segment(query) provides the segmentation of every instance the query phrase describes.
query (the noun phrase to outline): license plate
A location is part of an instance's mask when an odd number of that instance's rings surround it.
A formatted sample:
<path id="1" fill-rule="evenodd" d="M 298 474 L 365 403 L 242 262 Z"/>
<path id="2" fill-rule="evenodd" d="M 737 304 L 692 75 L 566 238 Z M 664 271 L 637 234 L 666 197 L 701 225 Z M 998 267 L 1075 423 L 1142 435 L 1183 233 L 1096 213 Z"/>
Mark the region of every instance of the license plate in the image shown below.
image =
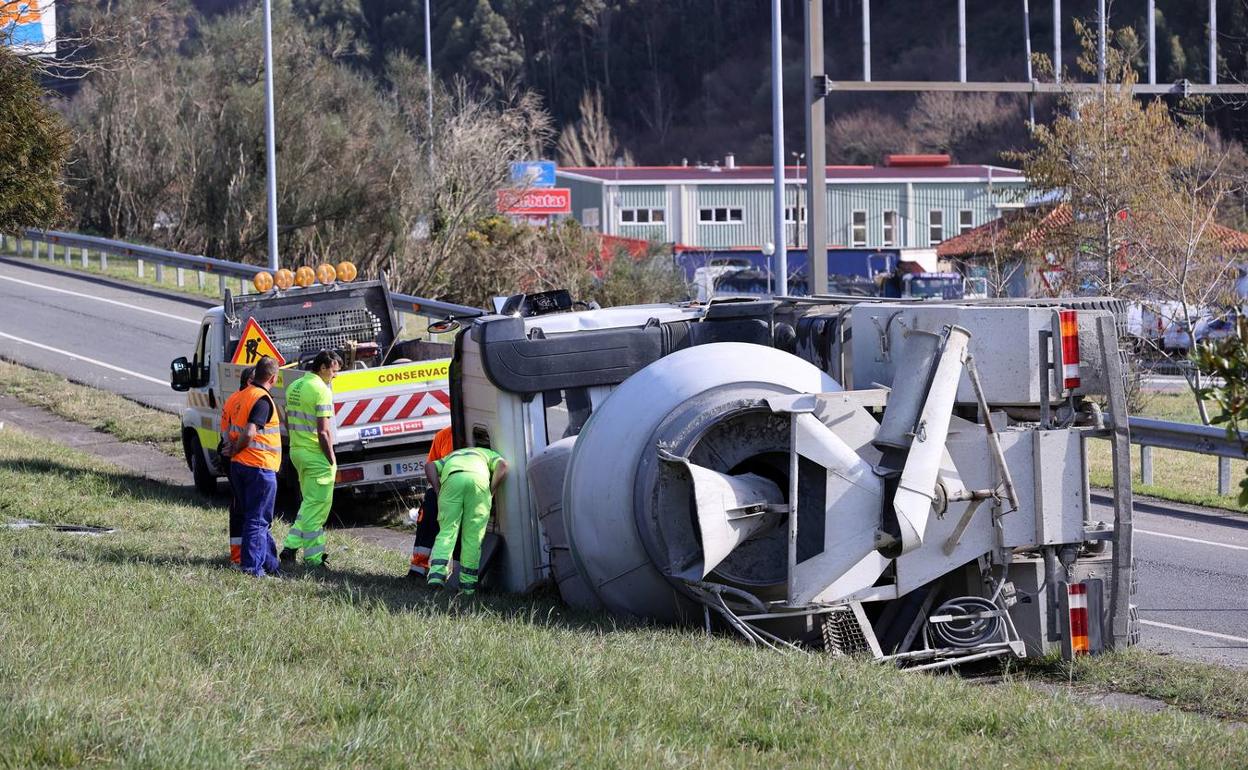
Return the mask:
<path id="1" fill-rule="evenodd" d="M 393 464 L 394 472 L 396 476 L 406 476 L 424 472 L 424 462 L 398 462 Z"/>

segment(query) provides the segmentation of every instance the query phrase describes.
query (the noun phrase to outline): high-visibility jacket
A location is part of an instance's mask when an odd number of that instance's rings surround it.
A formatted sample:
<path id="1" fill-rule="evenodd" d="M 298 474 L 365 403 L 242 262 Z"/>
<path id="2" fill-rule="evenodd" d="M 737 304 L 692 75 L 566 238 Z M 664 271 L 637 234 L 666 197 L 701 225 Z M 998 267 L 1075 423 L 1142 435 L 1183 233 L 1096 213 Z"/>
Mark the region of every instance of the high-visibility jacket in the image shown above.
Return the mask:
<path id="1" fill-rule="evenodd" d="M 262 398 L 268 399 L 272 408 L 266 426 L 258 430 L 247 447 L 231 458 L 232 462 L 277 472 L 281 464 L 281 442 L 279 418 L 276 406 L 267 390 L 255 385 L 237 393 L 239 399 L 228 399 L 223 409 L 223 426 L 227 439 L 232 441 L 245 432 L 249 416 L 254 405 Z"/>
<path id="2" fill-rule="evenodd" d="M 434 462 L 440 481 L 444 483 L 451 475 L 461 472 L 470 472 L 478 474 L 488 482 L 498 464 L 502 459 L 501 455 L 489 449 L 481 447 L 468 447 L 453 451 L 445 457 Z"/>
<path id="3" fill-rule="evenodd" d="M 318 418 L 332 418 L 334 414 L 333 394 L 331 389 L 316 373 L 308 373 L 287 388 L 286 395 L 286 417 L 290 450 L 305 449 L 320 451 L 317 424 Z"/>

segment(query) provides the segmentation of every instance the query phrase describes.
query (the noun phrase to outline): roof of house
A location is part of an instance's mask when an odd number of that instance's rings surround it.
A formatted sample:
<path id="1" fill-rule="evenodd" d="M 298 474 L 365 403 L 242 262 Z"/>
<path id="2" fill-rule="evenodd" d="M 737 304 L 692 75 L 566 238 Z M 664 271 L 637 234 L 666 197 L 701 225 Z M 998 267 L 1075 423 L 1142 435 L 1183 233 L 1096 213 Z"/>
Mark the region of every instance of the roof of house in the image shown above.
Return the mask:
<path id="1" fill-rule="evenodd" d="M 1012 237 L 1007 228 L 1006 217 L 999 218 L 942 242 L 937 247 L 937 256 L 941 258 L 967 258 L 990 254 L 996 249 L 1012 251 L 1034 247 L 1040 244 L 1047 230 L 1069 224 L 1074 220 L 1069 204 L 1063 203 L 1052 209 L 1035 225 L 1011 244 L 1002 240 Z M 1210 226 L 1212 234 L 1229 252 L 1248 252 L 1248 233 L 1214 223 Z"/>
<path id="2" fill-rule="evenodd" d="M 666 184 L 682 182 L 704 184 L 772 184 L 773 166 L 762 166 L 652 166 L 559 168 L 556 174 L 564 178 L 608 184 L 626 185 Z M 949 182 L 1024 182 L 1024 177 L 1019 170 L 997 166 L 949 164 L 944 165 L 826 166 L 826 174 L 828 183 Z M 784 173 L 789 183 L 806 182 L 807 166 L 784 166 Z"/>

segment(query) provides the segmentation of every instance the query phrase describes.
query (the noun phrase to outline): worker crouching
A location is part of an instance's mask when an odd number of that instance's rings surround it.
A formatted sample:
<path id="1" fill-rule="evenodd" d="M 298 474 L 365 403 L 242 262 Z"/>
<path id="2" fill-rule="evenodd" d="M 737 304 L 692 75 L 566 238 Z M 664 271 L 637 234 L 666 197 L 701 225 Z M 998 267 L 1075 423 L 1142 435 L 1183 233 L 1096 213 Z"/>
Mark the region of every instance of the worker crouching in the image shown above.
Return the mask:
<path id="1" fill-rule="evenodd" d="M 266 356 L 257 363 L 251 384 L 237 400 L 231 400 L 223 414 L 229 444 L 224 452 L 231 460 L 230 478 L 243 518 L 241 565 L 243 571 L 256 576 L 280 574 L 276 545 L 270 533 L 276 490 L 276 475 L 281 463 L 281 441 L 278 411 L 269 392 L 278 377 L 277 360 Z"/>
<path id="2" fill-rule="evenodd" d="M 468 596 L 474 593 L 478 582 L 482 546 L 495 494 L 506 476 L 507 464 L 498 453 L 483 447 L 469 447 L 454 451 L 440 460 L 425 463 L 425 471 L 430 484 L 437 496 L 439 530 L 430 559 L 428 584 L 433 587 L 443 587 L 450 576 L 451 559 L 458 539 L 460 546 L 460 591 Z"/>

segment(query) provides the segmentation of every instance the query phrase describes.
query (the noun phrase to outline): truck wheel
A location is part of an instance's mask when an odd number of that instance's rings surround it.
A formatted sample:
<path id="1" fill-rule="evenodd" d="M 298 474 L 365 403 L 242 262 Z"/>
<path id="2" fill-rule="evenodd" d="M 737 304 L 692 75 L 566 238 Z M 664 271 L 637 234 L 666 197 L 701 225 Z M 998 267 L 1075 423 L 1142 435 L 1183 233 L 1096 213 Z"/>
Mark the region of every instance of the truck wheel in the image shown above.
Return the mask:
<path id="1" fill-rule="evenodd" d="M 204 453 L 199 439 L 197 435 L 192 434 L 186 442 L 186 448 L 196 490 L 206 497 L 213 497 L 217 491 L 217 477 L 214 469 L 210 467 Z"/>

